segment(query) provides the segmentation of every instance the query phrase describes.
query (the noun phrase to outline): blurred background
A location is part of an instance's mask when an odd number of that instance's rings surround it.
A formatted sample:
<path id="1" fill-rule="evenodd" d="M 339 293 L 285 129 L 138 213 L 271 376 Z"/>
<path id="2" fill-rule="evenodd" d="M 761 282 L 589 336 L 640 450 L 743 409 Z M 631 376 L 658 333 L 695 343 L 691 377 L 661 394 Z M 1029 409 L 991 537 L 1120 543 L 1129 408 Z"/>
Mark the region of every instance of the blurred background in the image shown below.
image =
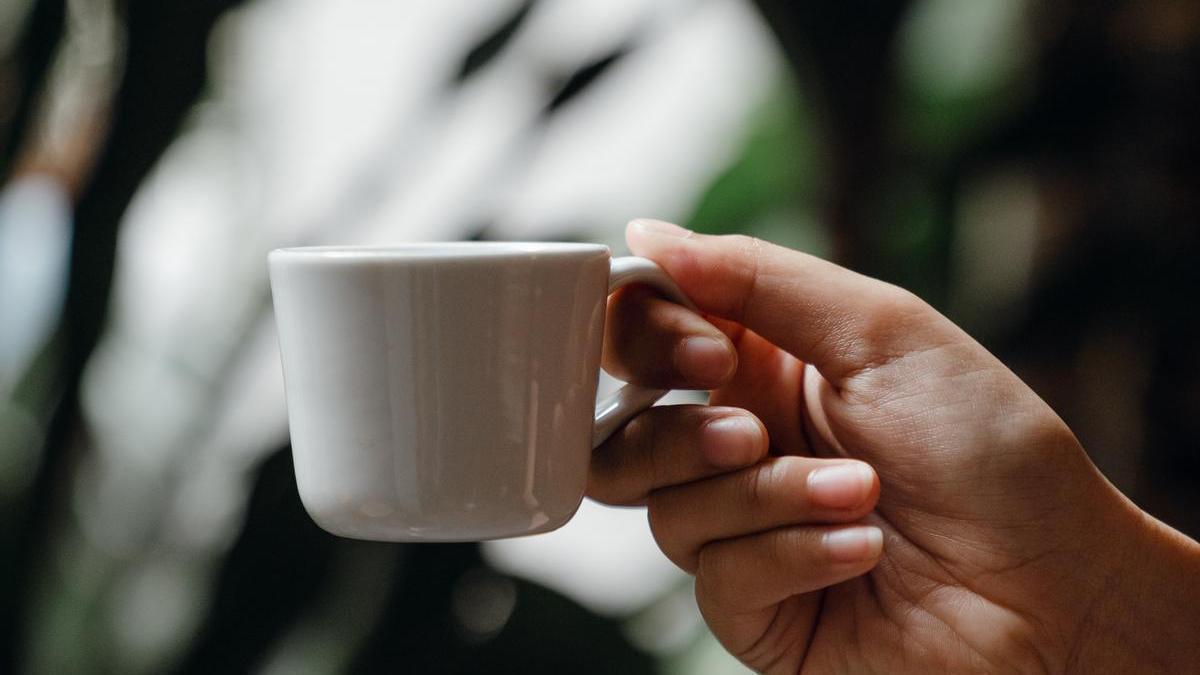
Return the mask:
<path id="1" fill-rule="evenodd" d="M 705 232 L 747 232 L 912 288 L 994 350 L 1065 417 L 1108 477 L 1152 513 L 1195 537 L 1200 531 L 1200 7 L 1194 0 L 936 0 L 797 3 L 784 0 L 358 0 L 2 0 L 0 7 L 0 673 L 415 672 L 742 673 L 714 642 L 698 617 L 688 580 L 656 552 L 642 512 L 586 505 L 570 526 L 550 535 L 483 545 L 399 546 L 334 539 L 310 523 L 296 496 L 265 267 L 266 250 L 285 245 L 467 239 L 599 240 L 622 252 L 622 224 L 636 216 L 664 217 Z"/>

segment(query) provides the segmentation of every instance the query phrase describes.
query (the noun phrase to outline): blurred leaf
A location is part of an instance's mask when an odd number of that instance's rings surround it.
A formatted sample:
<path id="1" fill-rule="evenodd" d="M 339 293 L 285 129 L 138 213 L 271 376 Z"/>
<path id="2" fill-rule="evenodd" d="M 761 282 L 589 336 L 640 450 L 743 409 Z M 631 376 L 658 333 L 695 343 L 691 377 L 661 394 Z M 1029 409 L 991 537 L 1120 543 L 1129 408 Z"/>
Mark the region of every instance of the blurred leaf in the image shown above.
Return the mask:
<path id="1" fill-rule="evenodd" d="M 966 144 L 979 139 L 998 123 L 1021 108 L 1032 87 L 1031 72 L 1035 51 L 1026 21 L 1027 3 L 1015 0 L 978 0 L 966 3 L 955 0 L 926 0 L 914 7 L 900 30 L 897 55 L 899 109 L 892 119 L 903 143 L 929 154 L 945 156 Z"/>
<path id="2" fill-rule="evenodd" d="M 37 468 L 17 524 L 0 537 L 0 554 L 9 566 L 0 580 L 0 655 L 0 672 L 22 672 L 28 633 L 39 628 L 29 622 L 30 589 L 42 573 L 42 557 L 47 555 L 53 535 L 55 511 L 72 470 L 71 451 L 83 428 L 78 396 L 84 370 L 105 327 L 115 269 L 119 226 L 133 195 L 171 142 L 206 85 L 209 36 L 219 17 L 241 0 L 223 0 L 205 3 L 132 3 L 125 7 L 126 55 L 119 89 L 112 106 L 112 122 L 88 183 L 82 188 L 76 204 L 67 291 L 54 344 L 62 344 L 59 363 L 45 367 L 40 359 L 30 367 L 49 372 L 46 397 L 52 404 L 40 424 L 46 428 Z M 20 387 L 38 396 L 42 387 Z"/>
<path id="3" fill-rule="evenodd" d="M 31 591 L 41 601 L 34 606 L 33 620 L 41 629 L 31 633 L 25 670 L 4 672 L 59 673 L 105 672 L 110 669 L 108 648 L 112 637 L 105 631 L 97 631 L 96 626 L 106 626 L 103 600 L 113 563 L 112 559 L 88 544 L 76 531 L 58 532 L 60 551 L 52 560 L 49 578 L 43 577 Z"/>

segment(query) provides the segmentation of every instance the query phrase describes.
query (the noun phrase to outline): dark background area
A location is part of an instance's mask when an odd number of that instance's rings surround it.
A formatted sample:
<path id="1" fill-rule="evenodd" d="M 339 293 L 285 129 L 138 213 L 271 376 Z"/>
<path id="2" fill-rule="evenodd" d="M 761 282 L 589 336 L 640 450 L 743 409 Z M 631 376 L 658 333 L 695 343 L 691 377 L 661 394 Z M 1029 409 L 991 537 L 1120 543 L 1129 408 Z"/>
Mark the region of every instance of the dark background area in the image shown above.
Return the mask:
<path id="1" fill-rule="evenodd" d="M 909 287 L 960 323 L 1011 366 L 1066 419 L 1106 475 L 1142 507 L 1193 537 L 1200 535 L 1200 11 L 1200 3 L 1167 0 L 1019 3 L 1014 31 L 987 52 L 975 78 L 936 75 L 941 64 L 914 35 L 954 40 L 944 19 L 972 3 L 846 2 L 802 3 L 762 0 L 754 4 L 777 42 L 787 73 L 738 141 L 740 149 L 706 187 L 686 223 L 703 232 L 747 232 L 792 244 L 818 232 L 831 258 L 856 270 Z M 203 611 L 151 659 L 132 664 L 106 646 L 104 599 L 118 583 L 70 544 L 81 479 L 98 455 L 85 403 L 86 375 L 112 317 L 112 286 L 119 267 L 121 227 L 134 198 L 207 94 L 213 26 L 238 2 L 125 0 L 112 5 L 121 45 L 113 76 L 98 87 L 65 148 L 46 148 L 39 125 L 75 7 L 64 0 L 33 0 L 8 14 L 12 37 L 0 59 L 0 182 L 50 175 L 67 196 L 70 224 L 62 297 L 45 337 L 0 392 L 0 673 L 32 672 L 47 665 L 76 672 L 170 671 L 204 673 L 257 671 L 282 639 L 331 626 L 355 636 L 321 664 L 357 672 L 663 672 L 661 660 L 630 640 L 627 627 L 547 588 L 492 569 L 475 545 L 401 546 L 339 540 L 315 528 L 300 507 L 285 443 L 248 468 L 249 500 L 230 544 L 199 563 Z M 634 38 L 576 68 L 547 77 L 540 117 L 547 121 L 581 103 L 645 45 Z M 458 65 L 445 88 L 464 87 L 505 53 L 540 6 L 521 2 L 484 35 L 456 46 Z M 242 362 L 232 356 L 212 376 L 216 398 Z M 256 327 L 267 307 L 262 289 L 247 289 L 254 308 L 244 325 Z M 355 587 L 361 575 L 387 581 L 381 586 Z M 497 236 L 486 221 L 473 236 Z"/>

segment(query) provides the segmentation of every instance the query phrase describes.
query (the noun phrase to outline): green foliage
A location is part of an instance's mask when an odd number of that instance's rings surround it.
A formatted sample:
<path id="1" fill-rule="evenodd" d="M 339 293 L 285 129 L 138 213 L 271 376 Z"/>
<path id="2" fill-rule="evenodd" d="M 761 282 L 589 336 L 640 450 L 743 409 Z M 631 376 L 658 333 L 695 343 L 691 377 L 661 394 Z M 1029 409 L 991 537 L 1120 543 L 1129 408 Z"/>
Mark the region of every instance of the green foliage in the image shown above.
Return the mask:
<path id="1" fill-rule="evenodd" d="M 687 223 L 689 228 L 701 233 L 718 234 L 738 232 L 749 233 L 783 244 L 806 249 L 824 248 L 823 239 L 811 215 L 814 199 L 822 180 L 820 151 L 816 139 L 812 116 L 790 76 L 784 76 L 751 120 L 743 145 L 727 169 L 714 179 L 702 196 Z"/>

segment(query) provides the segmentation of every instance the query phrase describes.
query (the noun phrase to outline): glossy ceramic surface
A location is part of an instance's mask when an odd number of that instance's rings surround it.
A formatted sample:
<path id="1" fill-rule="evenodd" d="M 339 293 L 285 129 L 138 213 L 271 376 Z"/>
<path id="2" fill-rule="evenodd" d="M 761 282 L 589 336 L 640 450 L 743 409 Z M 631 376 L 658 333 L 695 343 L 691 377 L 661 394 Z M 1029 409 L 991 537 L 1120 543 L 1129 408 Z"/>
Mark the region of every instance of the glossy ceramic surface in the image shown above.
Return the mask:
<path id="1" fill-rule="evenodd" d="M 582 498 L 593 439 L 593 417 L 610 268 L 608 247 L 588 244 L 457 243 L 378 248 L 332 247 L 276 250 L 268 259 L 284 372 L 296 475 L 303 503 L 316 522 L 331 533 L 358 538 L 400 541 L 474 540 L 547 531 L 563 524 L 574 514 Z M 604 433 L 664 393 L 630 389 L 608 407 Z M 639 259 L 620 259 L 619 280 L 670 284 L 653 265 Z"/>

